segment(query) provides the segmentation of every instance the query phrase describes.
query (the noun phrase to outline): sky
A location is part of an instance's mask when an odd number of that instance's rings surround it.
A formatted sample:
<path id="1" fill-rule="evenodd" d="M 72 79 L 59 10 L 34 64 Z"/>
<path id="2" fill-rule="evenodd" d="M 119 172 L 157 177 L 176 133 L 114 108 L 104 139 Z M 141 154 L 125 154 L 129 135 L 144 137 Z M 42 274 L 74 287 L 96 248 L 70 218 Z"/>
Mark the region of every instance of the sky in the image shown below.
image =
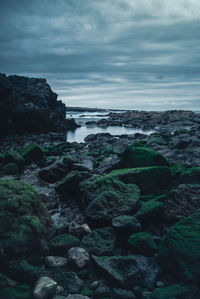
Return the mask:
<path id="1" fill-rule="evenodd" d="M 23 75 L 31 77 L 44 77 L 61 100 L 68 106 L 148 110 L 161 110 L 184 109 L 200 110 L 200 0 L 194 0 L 38 0 L 0 0 L 0 73 Z"/>

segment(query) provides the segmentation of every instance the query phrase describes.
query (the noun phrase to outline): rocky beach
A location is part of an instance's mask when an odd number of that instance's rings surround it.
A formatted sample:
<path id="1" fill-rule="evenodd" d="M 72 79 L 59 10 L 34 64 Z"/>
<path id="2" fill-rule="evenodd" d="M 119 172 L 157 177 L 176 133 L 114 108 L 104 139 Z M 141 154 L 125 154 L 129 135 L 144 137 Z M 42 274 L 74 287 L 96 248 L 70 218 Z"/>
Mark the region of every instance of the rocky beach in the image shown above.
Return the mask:
<path id="1" fill-rule="evenodd" d="M 98 127 L 114 126 L 143 129 L 144 133 L 114 135 L 103 133 L 88 135 L 82 143 L 66 141 L 66 132 L 78 126 L 73 119 L 66 119 L 67 107 L 57 99 L 57 94 L 52 91 L 46 80 L 0 74 L 0 232 L 0 260 L 1 264 L 0 283 L 0 299 L 7 299 L 168 299 L 200 299 L 200 130 L 200 114 L 193 111 L 181 110 L 173 110 L 161 112 L 133 111 L 119 112 L 108 112 L 107 118 L 103 118 L 92 124 Z M 150 135 L 145 134 L 145 130 L 154 130 Z"/>

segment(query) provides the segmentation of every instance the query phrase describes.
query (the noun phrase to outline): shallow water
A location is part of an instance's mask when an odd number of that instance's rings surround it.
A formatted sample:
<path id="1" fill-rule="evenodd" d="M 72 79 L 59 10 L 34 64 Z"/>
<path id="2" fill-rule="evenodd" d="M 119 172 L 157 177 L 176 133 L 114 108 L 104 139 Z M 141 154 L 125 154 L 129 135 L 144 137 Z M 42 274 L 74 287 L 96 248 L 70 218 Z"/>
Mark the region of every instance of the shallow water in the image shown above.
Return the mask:
<path id="1" fill-rule="evenodd" d="M 154 132 L 153 130 L 145 131 L 141 129 L 130 128 L 118 126 L 110 126 L 105 128 L 99 127 L 95 125 L 86 125 L 85 123 L 89 121 L 96 121 L 102 118 L 107 118 L 106 113 L 98 112 L 77 112 L 69 111 L 67 115 L 67 118 L 74 118 L 77 123 L 82 125 L 81 127 L 76 129 L 72 131 L 68 131 L 67 134 L 67 141 L 70 142 L 84 142 L 85 137 L 91 134 L 105 133 L 109 133 L 112 135 L 117 135 L 130 134 L 141 133 L 149 135 L 150 134 Z"/>

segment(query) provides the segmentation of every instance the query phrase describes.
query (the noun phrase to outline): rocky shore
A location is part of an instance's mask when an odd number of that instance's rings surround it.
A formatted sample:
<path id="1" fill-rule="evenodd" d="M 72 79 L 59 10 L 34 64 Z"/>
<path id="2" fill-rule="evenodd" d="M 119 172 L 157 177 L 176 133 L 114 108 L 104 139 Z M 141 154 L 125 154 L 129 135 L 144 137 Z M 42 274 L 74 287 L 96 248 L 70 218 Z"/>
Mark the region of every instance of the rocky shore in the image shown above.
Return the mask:
<path id="1" fill-rule="evenodd" d="M 121 114 L 111 114 L 107 122 L 119 121 L 118 125 L 157 127 L 156 132 L 150 135 L 141 134 L 114 136 L 107 134 L 88 135 L 84 143 L 69 143 L 65 141 L 65 134 L 56 132 L 35 134 L 29 131 L 20 136 L 13 132 L 2 139 L 0 145 L 0 261 L 1 265 L 0 282 L 0 299 L 7 299 L 89 299 L 183 299 L 200 299 L 200 154 L 199 115 L 189 111 L 145 112 L 132 111 Z"/>

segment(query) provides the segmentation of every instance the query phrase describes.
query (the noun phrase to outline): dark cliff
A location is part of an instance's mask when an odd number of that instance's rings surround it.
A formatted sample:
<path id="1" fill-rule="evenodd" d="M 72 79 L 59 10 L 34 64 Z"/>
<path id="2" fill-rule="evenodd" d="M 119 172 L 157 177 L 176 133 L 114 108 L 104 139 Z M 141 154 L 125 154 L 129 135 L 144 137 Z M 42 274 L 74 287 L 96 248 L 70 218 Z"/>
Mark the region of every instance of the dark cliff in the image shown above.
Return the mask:
<path id="1" fill-rule="evenodd" d="M 66 107 L 62 102 L 57 100 L 57 94 L 52 91 L 45 79 L 37 78 L 29 78 L 21 76 L 7 76 L 4 74 L 0 74 L 0 137 L 10 133 L 20 133 L 18 134 L 28 133 L 55 132 L 59 131 L 60 132 L 66 130 Z"/>

